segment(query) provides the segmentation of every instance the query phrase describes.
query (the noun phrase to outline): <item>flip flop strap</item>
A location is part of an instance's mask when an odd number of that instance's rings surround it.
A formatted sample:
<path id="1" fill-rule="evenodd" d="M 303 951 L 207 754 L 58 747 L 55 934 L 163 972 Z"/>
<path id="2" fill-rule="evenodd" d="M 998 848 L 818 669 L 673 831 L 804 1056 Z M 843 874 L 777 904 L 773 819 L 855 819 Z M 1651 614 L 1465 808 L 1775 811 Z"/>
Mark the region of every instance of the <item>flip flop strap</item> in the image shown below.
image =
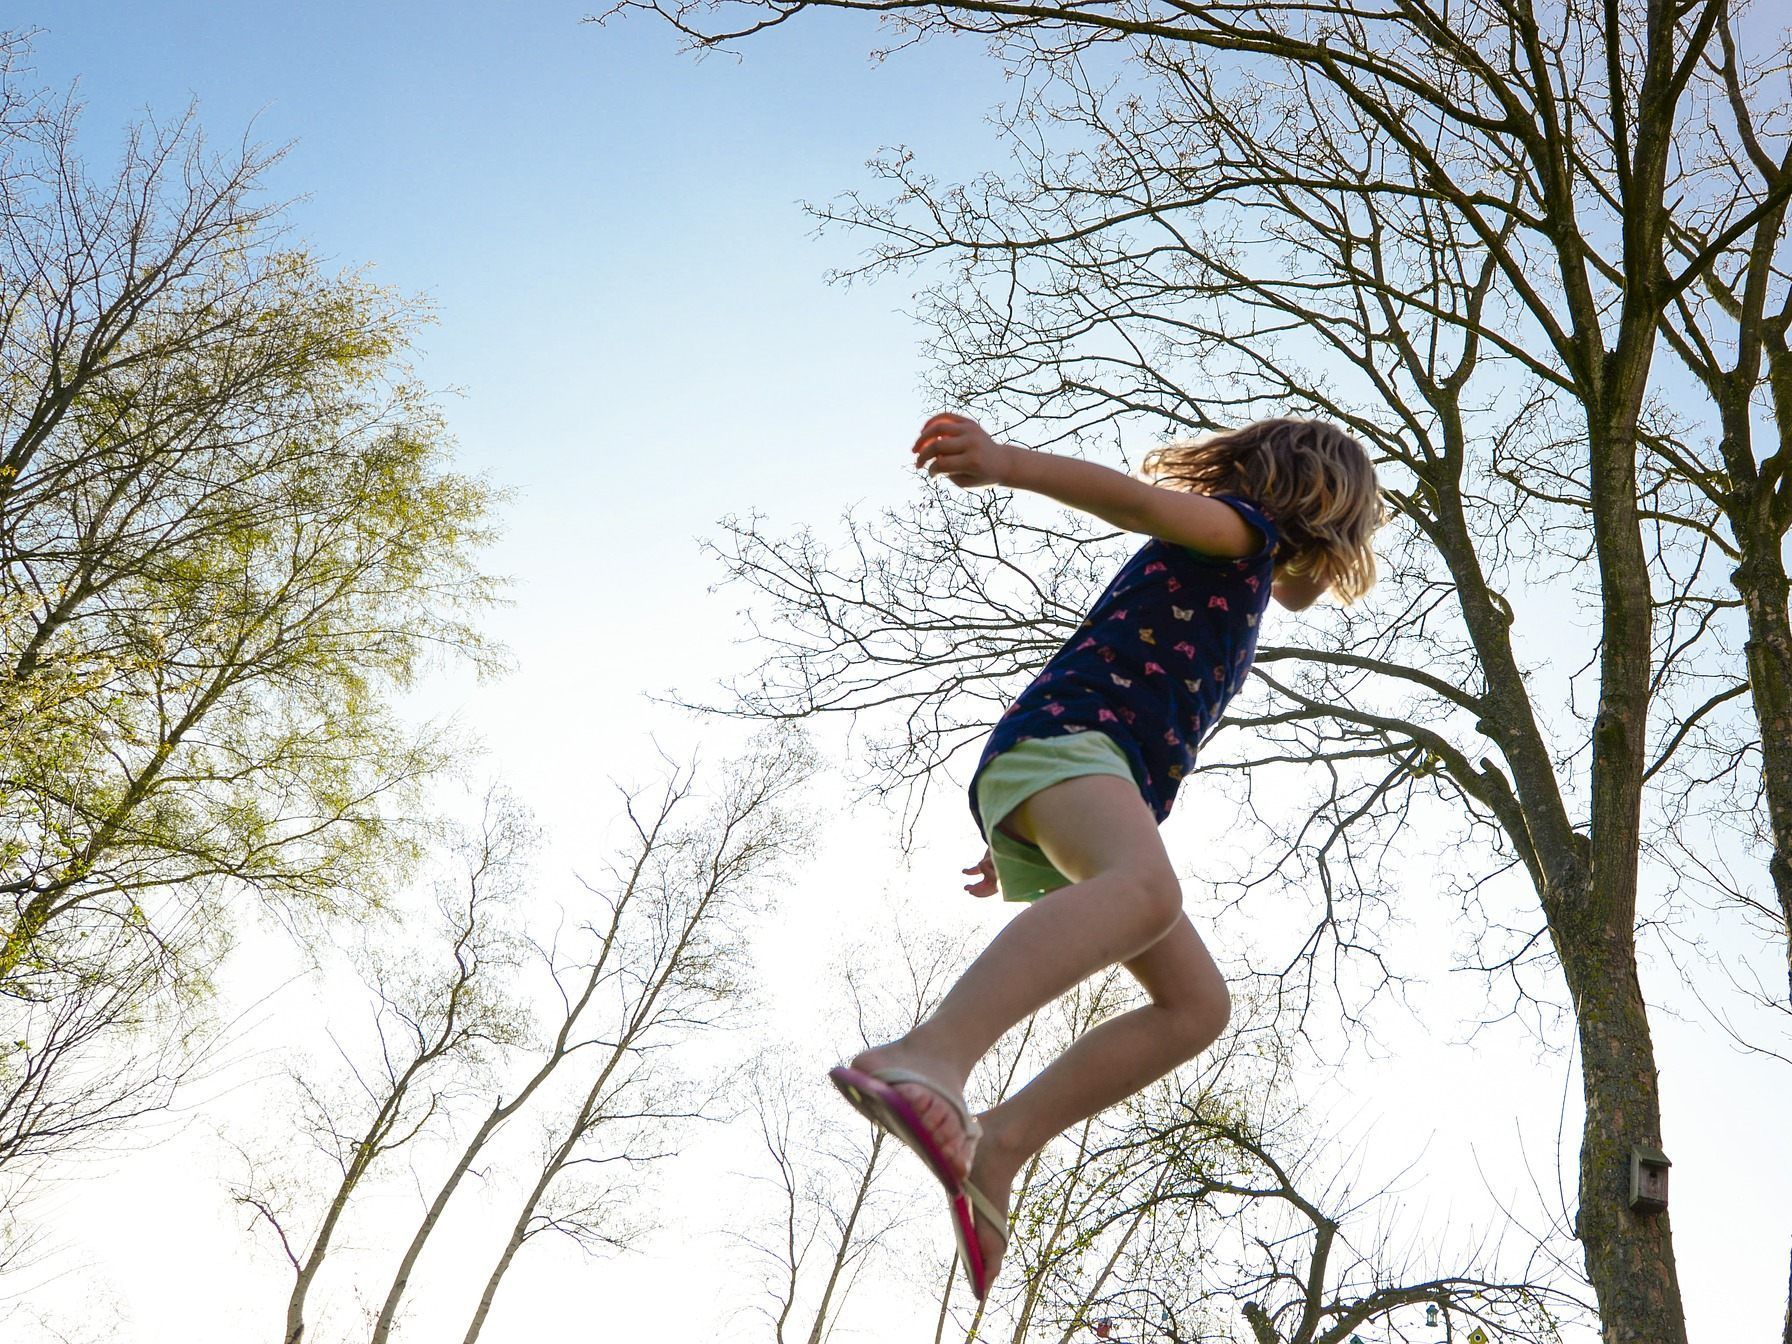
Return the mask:
<path id="1" fill-rule="evenodd" d="M 1008 1226 L 1005 1215 L 975 1186 L 967 1182 L 962 1183 L 962 1188 L 976 1212 L 982 1215 L 998 1232 L 1005 1248 L 1009 1240 Z"/>
<path id="2" fill-rule="evenodd" d="M 906 1083 L 924 1087 L 946 1102 L 959 1117 L 968 1137 L 974 1140 L 981 1137 L 981 1129 L 975 1118 L 971 1116 L 963 1099 L 946 1090 L 933 1080 L 909 1070 L 898 1068 L 871 1071 L 870 1076 L 889 1084 Z"/>

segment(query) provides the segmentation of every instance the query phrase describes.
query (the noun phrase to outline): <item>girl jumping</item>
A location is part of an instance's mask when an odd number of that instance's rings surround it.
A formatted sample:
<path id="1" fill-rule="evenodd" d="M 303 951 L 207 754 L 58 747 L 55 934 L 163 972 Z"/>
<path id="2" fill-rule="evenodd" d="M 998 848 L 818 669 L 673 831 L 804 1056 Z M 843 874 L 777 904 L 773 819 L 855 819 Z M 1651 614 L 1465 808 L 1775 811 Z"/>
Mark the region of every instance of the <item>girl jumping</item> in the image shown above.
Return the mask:
<path id="1" fill-rule="evenodd" d="M 1251 667 L 1261 617 L 1271 597 L 1297 611 L 1329 591 L 1348 603 L 1375 582 L 1371 536 L 1385 519 L 1370 458 L 1356 440 L 1324 422 L 1278 419 L 1156 450 L 1145 459 L 1146 481 L 1093 463 L 996 442 L 968 417 L 940 414 L 927 422 L 913 447 L 916 466 L 965 488 L 996 486 L 1034 491 L 1149 539 L 1118 572 L 1076 631 L 995 725 L 969 787 L 972 810 L 988 846 L 966 891 L 1028 904 L 960 977 L 932 1015 L 903 1037 L 860 1054 L 829 1077 L 854 1106 L 919 1153 L 949 1193 L 960 1252 L 976 1298 L 984 1299 L 1007 1243 L 1006 1213 L 1017 1171 L 1056 1134 L 1145 1088 L 1213 1043 L 1228 1021 L 1230 1001 L 1224 979 L 1183 910 L 1179 882 L 1158 833 L 1202 737 L 1214 726 Z M 1016 1023 L 1116 961 L 1138 978 L 1152 1002 L 1091 1028 L 1025 1088 L 974 1118 L 962 1092 L 974 1064 Z"/>

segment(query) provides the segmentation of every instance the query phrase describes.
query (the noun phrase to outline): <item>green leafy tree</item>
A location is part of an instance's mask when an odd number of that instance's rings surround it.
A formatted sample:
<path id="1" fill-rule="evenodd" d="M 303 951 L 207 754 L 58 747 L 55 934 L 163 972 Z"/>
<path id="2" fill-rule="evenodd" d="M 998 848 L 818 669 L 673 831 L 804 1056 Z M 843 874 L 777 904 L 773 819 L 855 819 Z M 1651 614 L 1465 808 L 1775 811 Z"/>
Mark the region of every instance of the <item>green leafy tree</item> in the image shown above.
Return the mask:
<path id="1" fill-rule="evenodd" d="M 133 128 L 114 174 L 96 179 L 76 156 L 76 109 L 20 84 L 21 38 L 0 39 L 0 1031 L 13 1046 L 0 1057 L 1 1160 L 51 1154 L 85 1132 L 55 1080 L 72 1039 L 87 1057 L 168 1025 L 159 1012 L 196 1003 L 246 901 L 297 922 L 378 902 L 382 871 L 407 851 L 407 792 L 450 758 L 452 742 L 405 726 L 392 701 L 433 653 L 496 662 L 470 619 L 495 593 L 476 561 L 490 528 L 491 491 L 451 469 L 444 422 L 403 362 L 422 310 L 355 274 L 331 274 L 289 240 L 260 183 L 276 154 L 208 152 L 191 117 Z M 85 1115 L 123 1118 L 132 1108 L 116 1097 Z"/>

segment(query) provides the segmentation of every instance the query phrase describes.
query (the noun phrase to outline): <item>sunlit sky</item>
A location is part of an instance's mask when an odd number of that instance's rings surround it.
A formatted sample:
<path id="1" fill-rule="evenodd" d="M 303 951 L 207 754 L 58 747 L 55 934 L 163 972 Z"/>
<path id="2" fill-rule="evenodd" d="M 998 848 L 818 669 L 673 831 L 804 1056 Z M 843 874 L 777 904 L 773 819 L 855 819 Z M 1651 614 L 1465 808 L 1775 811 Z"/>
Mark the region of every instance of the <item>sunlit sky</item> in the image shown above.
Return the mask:
<path id="1" fill-rule="evenodd" d="M 916 489 L 903 448 L 924 414 L 920 326 L 908 316 L 914 281 L 829 286 L 823 274 L 856 260 L 864 240 L 815 232 L 799 205 L 872 184 L 864 161 L 885 145 L 906 144 L 943 179 L 1000 166 L 988 113 L 1013 89 L 976 44 L 932 44 L 871 65 L 874 29 L 846 15 L 799 23 L 746 45 L 740 58 L 683 54 L 670 32 L 637 19 L 601 28 L 580 22 L 588 10 L 558 3 L 23 3 L 8 5 L 7 24 L 40 29 L 31 64 L 46 85 L 80 84 L 88 162 L 103 175 L 125 121 L 146 111 L 172 119 L 193 99 L 210 138 L 292 145 L 268 179 L 297 236 L 326 258 L 432 300 L 437 321 L 420 336 L 417 369 L 443 395 L 463 464 L 511 491 L 492 568 L 513 576 L 512 603 L 489 622 L 514 655 L 515 672 L 486 687 L 448 673 L 420 690 L 415 712 L 456 715 L 485 748 L 473 774 L 505 779 L 534 810 L 548 836 L 543 883 L 569 899 L 568 871 L 593 861 L 610 807 L 603 780 L 650 776 L 654 750 L 734 739 L 647 699 L 673 686 L 699 692 L 752 654 L 737 647 L 739 595 L 707 591 L 720 575 L 696 544 L 726 514 L 758 509 L 783 523 L 826 522 L 851 504 L 898 504 Z M 124 1344 L 211 1344 L 273 1337 L 284 1295 L 282 1270 L 218 1193 L 205 1126 L 195 1121 L 150 1152 L 119 1157 L 56 1195 L 59 1276 L 41 1291 L 78 1317 L 80 1301 L 121 1308 Z M 1783 1139 L 1787 1076 L 1741 1060 L 1695 1025 L 1659 1023 L 1680 1264 L 1696 1339 L 1763 1339 L 1777 1329 L 1783 1296 L 1792 1177 Z M 1517 1040 L 1462 1046 L 1409 1020 L 1381 1042 L 1382 1060 L 1339 1082 L 1337 1115 L 1390 1172 L 1421 1146 L 1430 1183 L 1405 1201 L 1448 1211 L 1462 1192 L 1521 1187 L 1519 1143 L 1542 1171 L 1554 1162 L 1564 1065 Z M 671 1231 L 631 1258 L 590 1263 L 553 1251 L 521 1266 L 486 1339 L 758 1337 L 727 1274 L 709 1211 L 741 1152 L 698 1150 L 666 1183 Z M 803 969 L 893 897 L 943 926 L 991 931 L 1008 912 L 961 897 L 957 871 L 979 848 L 954 790 L 945 790 L 908 868 L 898 866 L 893 819 L 870 808 L 828 814 L 826 841 L 762 952 L 776 1002 L 800 1014 Z M 284 1011 L 331 1012 L 301 987 Z M 904 1341 L 922 1333 L 895 1325 L 859 1338 Z M 237 1086 L 228 1104 L 247 1115 L 257 1102 Z M 1450 931 L 1438 930 L 1440 984 Z M 1579 1146 L 1570 1117 L 1562 1159 Z M 260 936 L 249 953 L 279 960 Z"/>

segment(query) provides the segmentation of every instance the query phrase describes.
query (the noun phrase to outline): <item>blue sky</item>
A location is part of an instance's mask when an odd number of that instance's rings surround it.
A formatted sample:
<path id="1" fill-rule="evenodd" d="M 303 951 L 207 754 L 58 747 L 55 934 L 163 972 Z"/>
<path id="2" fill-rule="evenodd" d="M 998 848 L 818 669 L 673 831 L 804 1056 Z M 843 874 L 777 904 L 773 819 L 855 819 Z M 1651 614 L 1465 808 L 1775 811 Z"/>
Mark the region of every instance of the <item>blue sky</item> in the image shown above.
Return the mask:
<path id="1" fill-rule="evenodd" d="M 743 46 L 743 58 L 682 54 L 671 32 L 637 17 L 601 29 L 581 22 L 588 9 L 556 3 L 205 3 L 14 0 L 6 23 L 40 30 L 32 63 L 44 84 L 81 84 L 88 161 L 103 174 L 121 125 L 147 108 L 167 119 L 192 100 L 217 144 L 244 135 L 293 148 L 267 180 L 275 196 L 293 197 L 293 233 L 326 258 L 432 300 L 438 321 L 420 335 L 419 373 L 442 390 L 464 463 L 514 492 L 493 567 L 515 576 L 514 604 L 492 620 L 517 657 L 514 676 L 488 688 L 449 678 L 420 697 L 432 711 L 460 713 L 572 859 L 589 851 L 594 778 L 649 762 L 652 733 L 676 745 L 701 735 L 691 723 L 657 713 L 642 697 L 675 683 L 690 689 L 744 655 L 733 646 L 735 596 L 706 592 L 719 575 L 696 547 L 722 514 L 760 509 L 784 524 L 826 521 L 851 503 L 893 504 L 918 487 L 904 464 L 907 438 L 931 407 L 920 394 L 922 329 L 905 315 L 914 280 L 830 287 L 823 273 L 854 262 L 864 241 L 838 231 L 817 239 L 797 202 L 875 186 L 863 163 L 884 145 L 905 144 L 944 179 L 1001 166 L 989 109 L 1014 91 L 975 42 L 935 44 L 870 65 L 875 30 L 852 16 L 815 16 Z M 1339 1111 L 1394 1097 L 1381 1133 L 1442 1132 L 1435 1159 L 1467 1172 L 1515 1129 L 1492 1046 L 1473 1053 L 1417 1032 Z M 137 1200 L 69 1204 L 71 1224 L 113 1228 L 81 1249 L 136 1313 L 145 1342 L 196 1328 L 165 1262 L 133 1256 L 182 1189 L 178 1147 L 148 1160 Z M 1726 1181 L 1723 1150 L 1674 1169 L 1686 1201 L 1681 1266 L 1702 1325 L 1756 1333 L 1775 1322 L 1777 1291 L 1736 1296 L 1731 1273 L 1784 1275 L 1784 1229 L 1741 1248 L 1695 1231 L 1722 1226 L 1722 1206 L 1697 1200 Z M 1661 1034 L 1675 1132 L 1690 1140 L 1701 1104 L 1685 1063 L 1709 1058 L 1705 1097 L 1756 1086 L 1682 1024 L 1664 1019 Z M 890 839 L 886 822 L 836 817 L 801 908 L 822 911 L 864 882 L 863 857 Z M 968 819 L 954 809 L 915 866 L 948 899 L 972 854 Z M 1547 1168 L 1561 1062 L 1538 1068 L 1531 1155 Z M 241 1229 L 197 1214 L 185 1232 L 201 1256 L 228 1254 Z M 610 1305 L 613 1323 L 650 1327 L 664 1310 L 653 1298 Z M 994 926 L 1004 911 L 947 905 L 948 918 Z"/>
<path id="2" fill-rule="evenodd" d="M 644 780 L 656 771 L 656 746 L 721 755 L 727 733 L 648 703 L 671 685 L 699 691 L 741 660 L 736 595 L 707 592 L 719 575 L 697 546 L 723 514 L 761 510 L 779 521 L 820 523 L 855 502 L 892 503 L 918 488 L 905 448 L 922 416 L 920 330 L 904 316 L 910 285 L 830 287 L 823 274 L 857 259 L 859 239 L 815 236 L 798 203 L 866 184 L 865 160 L 886 144 L 910 144 L 946 172 L 981 166 L 1003 80 L 971 44 L 869 65 L 863 25 L 808 24 L 755 44 L 744 60 L 682 54 L 672 33 L 640 19 L 598 29 L 579 7 L 551 4 L 24 3 L 6 22 L 39 30 L 30 64 L 44 85 L 80 88 L 83 155 L 103 177 L 125 124 L 148 110 L 167 120 L 193 102 L 212 142 L 292 146 L 266 180 L 275 198 L 292 198 L 291 236 L 331 261 L 432 301 L 437 321 L 419 335 L 418 373 L 443 395 L 462 464 L 511 492 L 491 567 L 513 577 L 512 604 L 489 621 L 514 654 L 515 672 L 491 686 L 451 673 L 414 696 L 417 711 L 454 716 L 486 749 L 470 773 L 506 780 L 535 810 L 549 836 L 543 884 L 565 898 L 570 871 L 596 869 L 612 804 L 605 777 Z M 222 1344 L 265 1335 L 284 1273 L 222 1196 L 220 1151 L 199 1111 L 185 1112 L 178 1134 L 103 1171 L 91 1167 L 56 1196 L 54 1232 L 63 1249 L 50 1299 L 77 1320 L 117 1303 L 130 1344 Z M 588 1265 L 561 1253 L 521 1265 L 500 1339 L 578 1331 L 590 1319 L 565 1307 L 601 1298 L 607 1328 L 660 1328 L 668 1291 L 682 1294 L 685 1329 L 735 1310 L 717 1276 L 692 1285 L 669 1246 L 659 1254 Z M 824 917 L 902 875 L 865 872 L 864 855 L 889 849 L 887 819 L 831 817 L 832 849 L 816 858 L 792 903 Z M 264 1010 L 250 1057 L 311 1045 L 280 1034 L 293 1024 L 359 1013 L 295 986 Z M 969 818 L 953 808 L 927 884 L 939 908 L 967 918 L 956 869 L 972 859 Z M 252 999 L 294 973 L 289 950 L 250 929 L 228 984 Z M 760 953 L 770 969 L 810 962 L 821 924 L 798 917 Z M 221 1107 L 241 1133 L 283 1125 L 236 1073 Z M 723 1154 L 671 1181 L 701 1209 L 735 1160 Z M 1003 914 L 981 902 L 970 917 L 989 925 Z"/>
<path id="3" fill-rule="evenodd" d="M 222 145 L 243 133 L 292 150 L 267 179 L 276 196 L 302 197 L 290 213 L 297 235 L 341 266 L 371 265 L 380 281 L 432 297 L 440 323 L 422 333 L 422 374 L 431 385 L 461 390 L 450 411 L 466 462 L 519 490 L 508 554 L 527 568 L 573 519 L 595 499 L 630 503 L 604 518 L 605 537 L 673 564 L 720 512 L 760 505 L 826 510 L 901 468 L 870 426 L 915 419 L 918 332 L 898 315 L 906 288 L 849 291 L 822 283 L 825 270 L 853 261 L 861 242 L 838 234 L 818 241 L 797 203 L 865 183 L 864 160 L 884 144 L 909 143 L 946 171 L 972 163 L 1002 81 L 973 45 L 869 65 L 863 25 L 804 24 L 754 45 L 746 57 L 681 55 L 671 31 L 636 17 L 601 28 L 581 22 L 588 9 L 558 4 L 426 5 L 161 3 L 136 5 L 24 4 L 10 22 L 41 27 L 34 65 L 46 84 L 81 83 L 87 152 L 100 168 L 118 127 L 147 107 L 166 118 L 194 99 L 209 135 Z M 678 508 L 641 507 L 666 495 L 676 463 Z"/>
<path id="4" fill-rule="evenodd" d="M 822 21 L 769 35 L 740 58 L 684 53 L 671 30 L 637 16 L 602 27 L 583 22 L 588 8 L 556 4 L 25 4 L 10 22 L 40 29 L 32 65 L 46 85 L 80 85 L 85 153 L 101 172 L 124 124 L 149 109 L 167 119 L 194 100 L 208 135 L 221 146 L 243 135 L 291 150 L 267 178 L 273 196 L 292 199 L 293 235 L 330 260 L 431 300 L 437 321 L 420 335 L 418 370 L 444 397 L 463 463 L 513 492 L 492 567 L 515 578 L 515 606 L 492 622 L 517 655 L 518 675 L 493 694 L 455 685 L 430 702 L 431 711 L 472 709 L 484 739 L 503 745 L 499 766 L 552 799 L 568 740 L 597 741 L 620 707 L 730 659 L 735 599 L 705 593 L 718 574 L 695 544 L 726 512 L 821 520 L 864 498 L 890 499 L 910 490 L 903 447 L 929 406 L 919 397 L 921 331 L 903 315 L 910 285 L 829 286 L 824 273 L 855 261 L 864 242 L 838 232 L 819 239 L 799 204 L 869 183 L 864 161 L 885 145 L 909 144 L 944 173 L 986 165 L 993 134 L 983 120 L 1006 86 L 975 44 L 954 44 L 871 65 L 865 24 Z M 568 730 L 544 743 L 529 706 L 558 705 Z M 610 741 L 607 760 L 641 753 Z"/>

